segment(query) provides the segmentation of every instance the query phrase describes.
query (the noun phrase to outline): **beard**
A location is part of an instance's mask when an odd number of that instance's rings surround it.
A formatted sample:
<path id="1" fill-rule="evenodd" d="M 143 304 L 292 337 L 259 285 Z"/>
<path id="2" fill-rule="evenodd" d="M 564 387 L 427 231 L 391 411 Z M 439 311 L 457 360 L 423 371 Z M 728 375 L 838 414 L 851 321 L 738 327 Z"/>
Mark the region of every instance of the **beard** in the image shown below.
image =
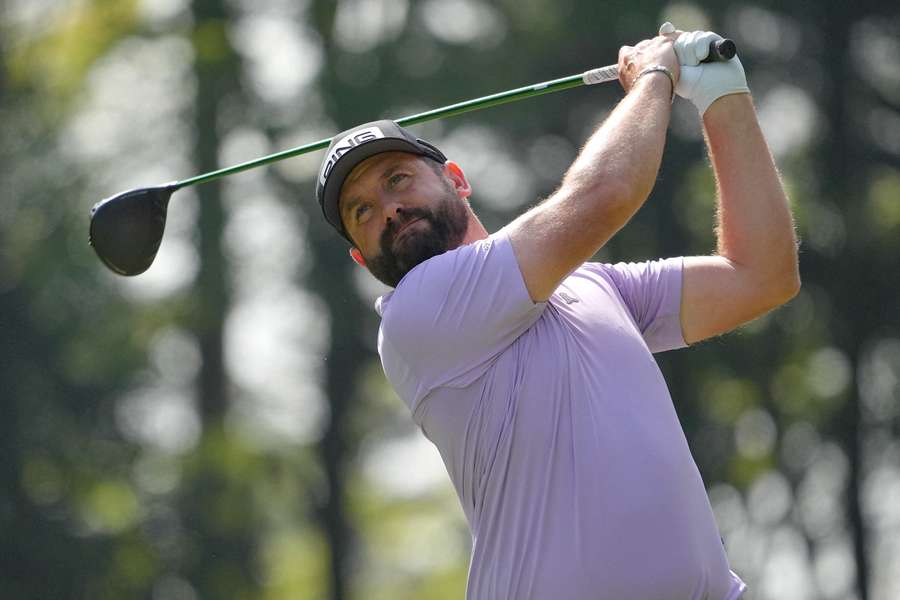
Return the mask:
<path id="1" fill-rule="evenodd" d="M 421 207 L 403 210 L 396 219 L 387 224 L 379 239 L 380 255 L 365 258 L 369 271 L 379 280 L 392 288 L 396 287 L 405 274 L 424 261 L 459 246 L 464 238 L 468 227 L 468 216 L 465 202 L 460 199 L 452 189 L 447 189 L 433 209 Z M 397 241 L 397 232 L 414 220 L 422 220 L 426 225 L 412 225 L 410 230 L 404 232 L 401 239 Z"/>

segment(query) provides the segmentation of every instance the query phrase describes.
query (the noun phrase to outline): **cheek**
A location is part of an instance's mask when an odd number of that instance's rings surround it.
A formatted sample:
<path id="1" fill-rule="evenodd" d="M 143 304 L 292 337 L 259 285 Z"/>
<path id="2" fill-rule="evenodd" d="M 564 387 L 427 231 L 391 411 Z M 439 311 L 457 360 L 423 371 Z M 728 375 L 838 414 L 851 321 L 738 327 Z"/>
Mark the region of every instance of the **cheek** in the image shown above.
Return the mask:
<path id="1" fill-rule="evenodd" d="M 364 225 L 359 232 L 360 241 L 364 244 L 361 250 L 364 250 L 363 254 L 367 257 L 374 255 L 378 255 L 380 251 L 381 236 L 384 229 L 384 223 L 370 223 Z"/>

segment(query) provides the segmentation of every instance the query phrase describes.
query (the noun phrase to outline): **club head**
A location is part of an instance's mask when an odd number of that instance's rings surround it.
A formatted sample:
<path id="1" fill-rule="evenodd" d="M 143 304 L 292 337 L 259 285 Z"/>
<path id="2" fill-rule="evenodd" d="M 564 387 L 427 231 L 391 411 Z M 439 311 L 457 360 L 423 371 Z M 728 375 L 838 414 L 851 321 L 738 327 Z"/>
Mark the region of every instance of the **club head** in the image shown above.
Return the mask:
<path id="1" fill-rule="evenodd" d="M 163 236 L 169 199 L 178 186 L 173 183 L 162 186 L 130 190 L 100 201 L 92 207 L 90 218 L 90 242 L 101 261 L 112 270 L 120 275 L 133 276 L 144 272 L 150 267 L 157 253 Z"/>

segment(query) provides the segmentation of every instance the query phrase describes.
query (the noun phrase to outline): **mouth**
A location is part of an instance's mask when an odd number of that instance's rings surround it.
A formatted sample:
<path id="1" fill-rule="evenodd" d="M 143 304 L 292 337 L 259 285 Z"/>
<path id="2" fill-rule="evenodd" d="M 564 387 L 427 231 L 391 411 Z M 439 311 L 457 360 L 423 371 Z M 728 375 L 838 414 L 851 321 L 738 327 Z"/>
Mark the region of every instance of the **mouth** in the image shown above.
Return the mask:
<path id="1" fill-rule="evenodd" d="M 405 224 L 396 232 L 394 236 L 394 240 L 398 239 L 402 233 L 408 229 L 412 225 L 422 220 L 421 216 L 420 218 L 416 218 L 410 221 Z"/>

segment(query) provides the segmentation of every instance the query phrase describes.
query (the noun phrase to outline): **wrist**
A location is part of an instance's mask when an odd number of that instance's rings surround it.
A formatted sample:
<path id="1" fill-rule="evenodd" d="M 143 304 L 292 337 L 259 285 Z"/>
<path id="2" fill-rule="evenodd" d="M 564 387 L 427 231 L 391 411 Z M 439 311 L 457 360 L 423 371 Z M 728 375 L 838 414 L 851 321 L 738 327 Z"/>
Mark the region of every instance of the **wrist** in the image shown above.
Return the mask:
<path id="1" fill-rule="evenodd" d="M 657 87 L 666 89 L 669 95 L 670 103 L 674 98 L 676 85 L 674 76 L 671 70 L 663 65 L 656 64 L 648 67 L 639 72 L 635 78 L 632 85 L 632 90 L 641 80 L 654 83 L 645 83 L 645 85 L 651 85 Z"/>
<path id="2" fill-rule="evenodd" d="M 756 114 L 751 95 L 747 93 L 736 93 L 722 96 L 713 101 L 701 116 L 704 125 L 720 126 L 732 126 L 750 120 L 756 120 Z"/>

